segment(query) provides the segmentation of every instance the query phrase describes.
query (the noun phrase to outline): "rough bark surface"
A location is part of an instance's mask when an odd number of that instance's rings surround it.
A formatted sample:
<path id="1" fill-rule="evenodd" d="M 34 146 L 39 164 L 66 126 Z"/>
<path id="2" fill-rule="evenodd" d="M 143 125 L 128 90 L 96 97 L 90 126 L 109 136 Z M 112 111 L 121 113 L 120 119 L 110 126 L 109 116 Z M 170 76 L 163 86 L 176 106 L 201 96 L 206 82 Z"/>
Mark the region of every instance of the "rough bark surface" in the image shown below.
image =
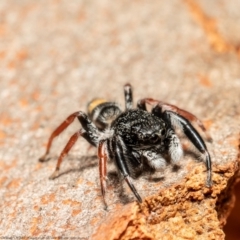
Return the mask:
<path id="1" fill-rule="evenodd" d="M 233 185 L 232 183 L 236 181 L 236 173 L 239 169 L 239 162 L 235 161 L 231 162 L 233 163 L 220 166 L 214 167 L 214 181 L 215 185 L 210 189 L 206 188 L 202 182 L 203 178 L 203 168 L 199 167 L 194 169 L 181 182 L 164 189 L 157 194 L 152 195 L 146 198 L 143 204 L 139 205 L 135 203 L 130 204 L 112 214 L 105 223 L 101 225 L 92 239 L 127 239 L 181 239 L 224 239 L 224 234 L 222 229 L 226 222 L 228 215 L 234 204 Z"/>
<path id="2" fill-rule="evenodd" d="M 240 61 L 239 39 L 240 26 L 240 1 L 230 0 L 215 1 L 199 0 L 148 1 L 72 0 L 44 0 L 40 1 L 28 0 L 21 1 L 11 0 L 0 2 L 0 162 L 0 237 L 44 237 L 55 238 L 60 237 L 89 239 L 224 239 L 223 229 L 235 201 L 233 187 L 239 178 L 239 131 L 240 109 L 239 105 L 240 83 Z M 134 101 L 146 97 L 163 100 L 191 112 L 202 119 L 214 142 L 207 144 L 213 163 L 213 186 L 210 190 L 205 186 L 206 170 L 203 162 L 187 142 L 183 138 L 183 143 L 186 153 L 177 170 L 170 165 L 159 175 L 159 181 L 151 181 L 147 178 L 143 177 L 133 182 L 144 200 L 143 204 L 139 205 L 126 185 L 118 182 L 114 166 L 109 164 L 109 184 L 106 198 L 109 206 L 109 211 L 104 211 L 99 185 L 98 162 L 95 149 L 90 147 L 83 139 L 79 140 L 62 164 L 59 177 L 53 181 L 48 179 L 54 170 L 57 157 L 72 134 L 80 128 L 78 122 L 74 123 L 54 142 L 50 160 L 44 164 L 37 161 L 43 155 L 49 135 L 67 116 L 78 110 L 86 110 L 87 103 L 94 98 L 101 97 L 118 102 L 123 106 L 123 85 L 128 82 L 134 87 Z M 230 235 L 234 237 L 234 229 L 227 228 Z"/>

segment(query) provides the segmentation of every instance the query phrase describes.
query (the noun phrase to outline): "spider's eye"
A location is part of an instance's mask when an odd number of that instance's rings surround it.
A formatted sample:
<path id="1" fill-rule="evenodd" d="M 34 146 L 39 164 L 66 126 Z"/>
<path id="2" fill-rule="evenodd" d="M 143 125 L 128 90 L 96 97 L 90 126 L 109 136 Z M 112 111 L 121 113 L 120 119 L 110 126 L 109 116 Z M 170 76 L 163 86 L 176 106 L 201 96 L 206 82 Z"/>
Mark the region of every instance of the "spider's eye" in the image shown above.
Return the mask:
<path id="1" fill-rule="evenodd" d="M 151 136 L 150 141 L 153 143 L 155 143 L 159 140 L 159 136 L 156 134 L 155 134 Z"/>
<path id="2" fill-rule="evenodd" d="M 166 132 L 166 130 L 164 129 L 162 130 L 161 131 L 161 135 L 164 136 Z"/>

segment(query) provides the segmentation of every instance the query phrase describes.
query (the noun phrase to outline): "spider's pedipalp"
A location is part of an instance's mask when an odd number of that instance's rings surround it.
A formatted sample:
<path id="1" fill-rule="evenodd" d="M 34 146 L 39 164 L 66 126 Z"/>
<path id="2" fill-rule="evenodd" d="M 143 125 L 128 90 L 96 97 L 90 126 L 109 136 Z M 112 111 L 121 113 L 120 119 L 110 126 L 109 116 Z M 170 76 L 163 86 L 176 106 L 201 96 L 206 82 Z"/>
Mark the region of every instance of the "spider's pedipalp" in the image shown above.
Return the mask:
<path id="1" fill-rule="evenodd" d="M 183 156 L 183 151 L 182 146 L 180 142 L 180 140 L 173 130 L 171 130 L 170 129 L 168 138 L 169 140 L 169 154 L 173 163 L 176 163 L 180 161 Z"/>
<path id="2" fill-rule="evenodd" d="M 156 149 L 155 151 L 149 150 L 145 150 L 142 155 L 145 157 L 150 167 L 156 171 L 157 171 L 161 170 L 165 168 L 167 164 L 166 160 Z"/>

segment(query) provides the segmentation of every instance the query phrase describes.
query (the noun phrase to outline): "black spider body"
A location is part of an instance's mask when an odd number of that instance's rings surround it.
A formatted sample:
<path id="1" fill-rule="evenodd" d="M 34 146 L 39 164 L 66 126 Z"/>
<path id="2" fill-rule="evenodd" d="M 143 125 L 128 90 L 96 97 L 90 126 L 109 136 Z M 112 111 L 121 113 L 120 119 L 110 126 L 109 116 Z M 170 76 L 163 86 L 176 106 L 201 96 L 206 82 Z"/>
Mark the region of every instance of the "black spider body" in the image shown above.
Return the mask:
<path id="1" fill-rule="evenodd" d="M 179 162 L 183 156 L 183 152 L 180 140 L 175 131 L 178 127 L 205 158 L 205 162 L 207 169 L 207 184 L 210 188 L 212 184 L 211 175 L 211 159 L 207 149 L 206 145 L 197 130 L 192 126 L 191 122 L 196 122 L 203 131 L 205 131 L 203 124 L 192 114 L 175 106 L 159 101 L 147 98 L 138 101 L 137 108 L 133 109 L 132 96 L 132 90 L 130 85 L 126 84 L 124 88 L 125 98 L 125 108 L 124 112 L 115 102 L 108 102 L 103 99 L 95 99 L 88 104 L 88 115 L 81 111 L 72 114 L 54 131 L 50 137 L 45 155 L 39 161 L 44 161 L 49 152 L 53 139 L 57 136 L 77 117 L 83 127 L 72 136 L 63 150 L 58 160 L 56 169 L 51 178 L 58 176 L 59 169 L 63 158 L 69 151 L 80 135 L 98 149 L 99 166 L 100 180 L 102 193 L 105 205 L 107 206 L 104 197 L 106 188 L 107 170 L 107 160 L 113 160 L 118 171 L 125 180 L 140 203 L 142 201 L 130 178 L 135 178 L 147 171 L 154 172 L 163 169 L 166 165 L 168 160 L 173 163 Z M 150 104 L 152 108 L 151 112 L 147 111 L 146 104 Z"/>
<path id="2" fill-rule="evenodd" d="M 119 135 L 128 146 L 139 148 L 145 148 L 160 144 L 166 131 L 166 126 L 165 122 L 161 119 L 148 112 L 138 109 L 128 110 L 119 115 L 111 125 L 111 127 L 114 131 L 114 134 Z"/>

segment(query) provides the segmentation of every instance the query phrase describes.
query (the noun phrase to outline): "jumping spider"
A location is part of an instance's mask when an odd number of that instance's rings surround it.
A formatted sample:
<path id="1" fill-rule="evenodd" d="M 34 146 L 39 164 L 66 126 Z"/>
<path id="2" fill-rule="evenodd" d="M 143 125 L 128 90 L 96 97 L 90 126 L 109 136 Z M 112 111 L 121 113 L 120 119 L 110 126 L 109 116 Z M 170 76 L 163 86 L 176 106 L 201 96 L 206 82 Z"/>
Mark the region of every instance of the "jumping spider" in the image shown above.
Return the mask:
<path id="1" fill-rule="evenodd" d="M 59 156 L 55 172 L 49 177 L 52 179 L 56 178 L 59 173 L 60 166 L 64 157 L 72 147 L 80 136 L 86 139 L 92 145 L 98 148 L 100 182 L 103 201 L 106 207 L 105 195 L 107 175 L 107 160 L 112 160 L 115 164 L 116 168 L 125 180 L 139 202 L 143 202 L 141 198 L 133 184 L 131 178 L 138 176 L 146 171 L 146 166 L 153 172 L 157 171 L 165 167 L 166 163 L 166 156 L 170 159 L 172 163 L 177 163 L 183 156 L 183 150 L 179 138 L 175 132 L 176 129 L 180 129 L 205 158 L 205 162 L 207 170 L 207 186 L 212 187 L 211 170 L 211 159 L 206 146 L 202 138 L 190 122 L 195 122 L 205 132 L 206 130 L 201 121 L 194 115 L 173 105 L 160 101 L 149 98 L 145 98 L 138 101 L 137 108 L 133 108 L 132 92 L 132 88 L 130 84 L 124 85 L 125 105 L 125 111 L 121 110 L 118 104 L 101 99 L 95 99 L 88 104 L 88 115 L 81 111 L 76 112 L 70 115 L 50 136 L 44 156 L 39 159 L 41 162 L 45 161 L 50 150 L 53 140 L 77 118 L 83 127 L 72 136 Z M 153 107 L 150 113 L 147 110 L 147 104 Z"/>

